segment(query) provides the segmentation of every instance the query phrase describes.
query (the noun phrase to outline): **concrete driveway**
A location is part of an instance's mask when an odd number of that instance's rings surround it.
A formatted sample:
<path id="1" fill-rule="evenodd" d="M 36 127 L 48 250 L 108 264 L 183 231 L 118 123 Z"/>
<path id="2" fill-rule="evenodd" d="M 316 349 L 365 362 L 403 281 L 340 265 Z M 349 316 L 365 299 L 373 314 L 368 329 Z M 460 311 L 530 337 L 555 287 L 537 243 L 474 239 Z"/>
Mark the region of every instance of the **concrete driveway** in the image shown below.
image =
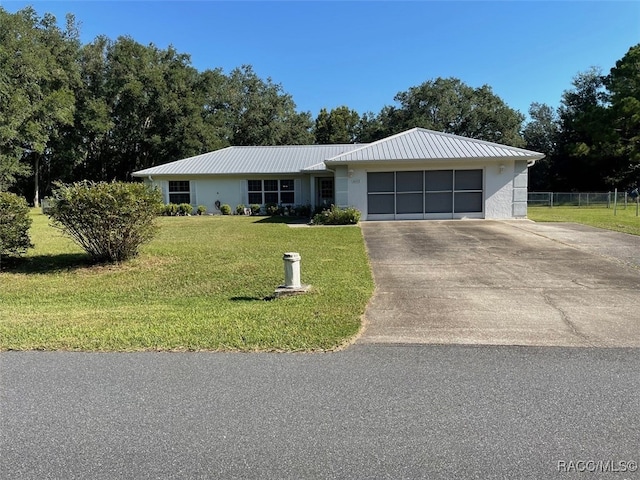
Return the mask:
<path id="1" fill-rule="evenodd" d="M 374 274 L 376 290 L 365 314 L 365 330 L 358 343 L 478 344 L 507 345 L 640 347 L 640 237 L 574 224 L 541 224 L 528 221 L 462 221 L 364 222 L 362 227 Z"/>

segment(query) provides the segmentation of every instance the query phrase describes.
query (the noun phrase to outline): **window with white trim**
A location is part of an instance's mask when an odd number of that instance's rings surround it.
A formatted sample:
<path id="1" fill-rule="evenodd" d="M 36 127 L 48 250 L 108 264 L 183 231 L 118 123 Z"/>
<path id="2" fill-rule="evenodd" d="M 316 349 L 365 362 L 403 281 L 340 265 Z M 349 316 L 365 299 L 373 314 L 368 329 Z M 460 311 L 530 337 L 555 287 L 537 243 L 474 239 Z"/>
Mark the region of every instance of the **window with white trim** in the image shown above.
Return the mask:
<path id="1" fill-rule="evenodd" d="M 248 180 L 248 204 L 258 204 L 262 205 L 271 203 L 276 204 L 295 204 L 294 184 L 294 180 L 290 179 L 284 180 L 267 179 L 269 180 Z"/>
<path id="2" fill-rule="evenodd" d="M 168 191 L 169 199 L 169 203 L 178 204 L 187 203 L 191 203 L 190 192 L 190 181 L 169 181 Z"/>

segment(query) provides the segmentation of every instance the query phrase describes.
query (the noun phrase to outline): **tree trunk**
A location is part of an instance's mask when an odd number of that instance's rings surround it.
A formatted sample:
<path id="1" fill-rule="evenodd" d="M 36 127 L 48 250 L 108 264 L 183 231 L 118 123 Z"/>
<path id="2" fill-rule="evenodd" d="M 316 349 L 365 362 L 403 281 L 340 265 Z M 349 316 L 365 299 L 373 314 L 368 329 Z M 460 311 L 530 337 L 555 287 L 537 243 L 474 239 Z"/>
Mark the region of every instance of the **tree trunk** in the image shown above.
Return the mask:
<path id="1" fill-rule="evenodd" d="M 37 154 L 35 159 L 34 174 L 34 207 L 39 208 L 40 204 L 39 193 L 39 157 Z"/>

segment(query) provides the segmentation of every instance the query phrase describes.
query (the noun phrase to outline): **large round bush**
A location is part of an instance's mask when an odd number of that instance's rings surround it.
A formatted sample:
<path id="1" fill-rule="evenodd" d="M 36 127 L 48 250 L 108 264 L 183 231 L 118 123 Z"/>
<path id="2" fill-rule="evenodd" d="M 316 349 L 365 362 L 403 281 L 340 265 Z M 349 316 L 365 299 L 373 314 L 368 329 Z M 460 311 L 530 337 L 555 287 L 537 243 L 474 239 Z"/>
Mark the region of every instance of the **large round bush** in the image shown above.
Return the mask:
<path id="1" fill-rule="evenodd" d="M 6 192 L 0 192 L 0 268 L 3 256 L 19 256 L 24 254 L 28 248 L 32 247 L 28 231 L 31 225 L 32 221 L 29 215 L 29 207 L 24 199 L 14 194 Z"/>
<path id="2" fill-rule="evenodd" d="M 53 193 L 53 204 L 50 214 L 55 226 L 67 234 L 75 241 L 97 262 L 118 262 L 137 256 L 141 245 L 151 240 L 157 231 L 156 219 L 162 207 L 162 197 L 159 191 L 141 183 L 112 182 L 112 183 L 77 182 L 69 185 L 59 185 Z"/>

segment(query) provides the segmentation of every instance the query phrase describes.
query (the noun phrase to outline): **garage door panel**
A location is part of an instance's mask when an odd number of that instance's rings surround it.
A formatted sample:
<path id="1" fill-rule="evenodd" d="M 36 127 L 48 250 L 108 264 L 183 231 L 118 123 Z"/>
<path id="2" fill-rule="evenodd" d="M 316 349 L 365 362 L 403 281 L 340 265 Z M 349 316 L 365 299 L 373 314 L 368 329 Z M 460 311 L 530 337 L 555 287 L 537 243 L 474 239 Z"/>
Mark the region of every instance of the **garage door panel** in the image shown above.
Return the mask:
<path id="1" fill-rule="evenodd" d="M 396 172 L 396 192 L 423 192 L 423 171 L 410 171 L 406 172 Z"/>
<path id="2" fill-rule="evenodd" d="M 396 213 L 400 214 L 417 213 L 422 213 L 424 207 L 423 202 L 424 202 L 422 193 L 399 193 L 396 198 Z"/>
<path id="3" fill-rule="evenodd" d="M 455 192 L 455 213 L 477 213 L 482 212 L 483 197 L 482 192 Z"/>
<path id="4" fill-rule="evenodd" d="M 425 206 L 426 213 L 453 213 L 453 202 L 452 193 L 448 192 L 441 193 L 426 193 Z"/>
<path id="5" fill-rule="evenodd" d="M 438 218 L 459 218 L 466 216 L 481 217 L 484 210 L 483 169 L 465 170 L 455 170 L 399 171 L 393 172 L 369 172 L 367 177 L 368 211 L 371 219 Z"/>
<path id="6" fill-rule="evenodd" d="M 394 192 L 394 172 L 375 172 L 373 173 L 368 173 L 367 178 L 367 184 L 368 192 Z"/>
<path id="7" fill-rule="evenodd" d="M 449 191 L 453 190 L 453 170 L 439 170 L 435 171 L 425 171 L 425 191 Z"/>
<path id="8" fill-rule="evenodd" d="M 482 170 L 457 170 L 455 173 L 455 184 L 454 188 L 456 191 L 465 190 L 482 190 L 483 187 Z"/>
<path id="9" fill-rule="evenodd" d="M 395 210 L 394 194 L 377 194 L 371 195 L 371 193 L 368 197 L 368 214 L 393 214 Z"/>

